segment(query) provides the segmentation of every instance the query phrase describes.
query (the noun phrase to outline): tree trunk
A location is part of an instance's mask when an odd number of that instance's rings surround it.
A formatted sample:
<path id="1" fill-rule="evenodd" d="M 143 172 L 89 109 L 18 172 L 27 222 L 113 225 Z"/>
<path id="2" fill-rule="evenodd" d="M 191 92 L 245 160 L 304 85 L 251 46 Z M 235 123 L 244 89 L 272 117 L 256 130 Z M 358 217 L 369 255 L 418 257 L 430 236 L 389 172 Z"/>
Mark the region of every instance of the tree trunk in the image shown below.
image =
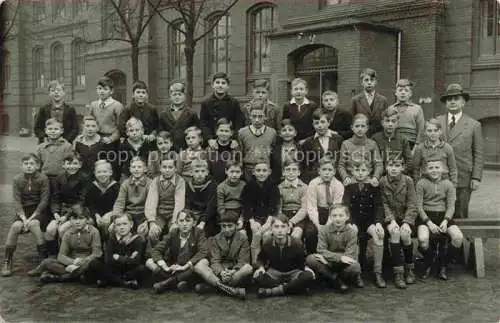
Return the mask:
<path id="1" fill-rule="evenodd" d="M 186 106 L 192 107 L 193 98 L 194 92 L 193 82 L 194 68 L 194 55 L 195 51 L 196 43 L 193 42 L 193 37 L 188 35 L 186 35 L 185 47 L 184 51 L 186 60 Z"/>
<path id="2" fill-rule="evenodd" d="M 138 42 L 132 42 L 131 45 L 131 51 L 132 71 L 132 76 L 133 82 L 137 81 L 139 78 L 139 46 Z"/>

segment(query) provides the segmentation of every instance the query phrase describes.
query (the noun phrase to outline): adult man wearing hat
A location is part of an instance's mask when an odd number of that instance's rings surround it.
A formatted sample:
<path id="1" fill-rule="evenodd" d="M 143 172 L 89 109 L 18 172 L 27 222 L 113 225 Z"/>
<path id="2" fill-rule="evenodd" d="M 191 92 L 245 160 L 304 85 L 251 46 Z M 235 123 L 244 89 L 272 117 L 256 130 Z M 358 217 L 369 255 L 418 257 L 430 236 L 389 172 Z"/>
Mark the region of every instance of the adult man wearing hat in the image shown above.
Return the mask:
<path id="1" fill-rule="evenodd" d="M 462 112 L 466 102 L 469 100 L 469 94 L 464 90 L 460 84 L 450 84 L 447 88 L 446 93 L 440 97 L 441 102 L 445 104 L 448 112 L 437 117 L 441 124 L 447 142 L 453 147 L 458 173 L 457 196 L 455 207 L 455 218 L 468 218 L 468 209 L 471 193 L 478 189 L 482 178 L 483 166 L 483 141 L 481 128 L 481 124 Z"/>

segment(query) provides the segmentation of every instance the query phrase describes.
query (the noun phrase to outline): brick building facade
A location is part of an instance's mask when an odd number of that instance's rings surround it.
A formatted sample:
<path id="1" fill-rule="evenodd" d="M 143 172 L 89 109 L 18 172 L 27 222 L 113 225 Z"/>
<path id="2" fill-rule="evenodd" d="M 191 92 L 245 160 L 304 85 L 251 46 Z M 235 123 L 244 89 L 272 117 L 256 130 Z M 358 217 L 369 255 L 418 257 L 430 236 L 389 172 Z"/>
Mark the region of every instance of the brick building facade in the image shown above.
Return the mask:
<path id="1" fill-rule="evenodd" d="M 307 79 L 310 85 L 310 96 L 318 100 L 321 90 L 332 89 L 338 92 L 342 108 L 348 108 L 352 95 L 360 91 L 359 72 L 364 67 L 374 67 L 379 73 L 379 91 L 393 101 L 393 87 L 398 77 L 409 78 L 415 82 L 414 101 L 421 101 L 427 118 L 445 111 L 438 98 L 448 83 L 459 82 L 471 93 L 471 100 L 464 111 L 482 123 L 485 140 L 486 160 L 491 163 L 500 163 L 500 15 L 500 0 L 352 0 L 348 1 L 328 0 L 240 0 L 214 30 L 196 47 L 194 85 L 195 107 L 210 91 L 210 75 L 219 69 L 231 74 L 231 93 L 241 100 L 247 100 L 251 81 L 257 78 L 268 78 L 272 85 L 272 98 L 281 105 L 288 101 L 289 83 L 296 75 Z M 82 5 L 61 5 L 62 1 L 50 4 L 40 0 L 23 5 L 21 17 L 32 17 L 19 20 L 7 42 L 7 85 L 4 95 L 5 112 L 9 120 L 9 132 L 17 133 L 21 127 L 31 127 L 32 108 L 46 101 L 46 84 L 53 78 L 64 79 L 68 100 L 83 114 L 85 104 L 95 97 L 95 80 L 104 74 L 110 75 L 117 84 L 117 97 L 126 103 L 130 102 L 132 76 L 128 43 L 120 42 L 82 43 L 83 35 L 103 35 L 105 20 L 101 3 L 89 1 Z M 156 17 L 152 21 L 141 43 L 139 76 L 150 85 L 151 101 L 161 109 L 168 101 L 168 82 L 185 76 L 185 67 L 182 55 L 182 35 Z M 207 13 L 206 22 L 214 17 L 215 13 Z"/>

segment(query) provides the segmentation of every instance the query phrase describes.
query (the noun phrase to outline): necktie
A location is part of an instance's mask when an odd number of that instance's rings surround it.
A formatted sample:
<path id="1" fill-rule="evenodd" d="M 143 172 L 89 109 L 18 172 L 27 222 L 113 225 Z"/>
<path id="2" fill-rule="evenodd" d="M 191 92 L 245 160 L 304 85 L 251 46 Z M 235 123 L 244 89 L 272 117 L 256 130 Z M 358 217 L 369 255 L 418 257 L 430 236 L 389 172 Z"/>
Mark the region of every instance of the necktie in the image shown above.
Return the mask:
<path id="1" fill-rule="evenodd" d="M 331 182 L 329 180 L 328 182 L 324 182 L 325 186 L 325 194 L 327 207 L 330 208 L 333 203 L 331 196 L 330 186 Z"/>
<path id="2" fill-rule="evenodd" d="M 103 108 L 104 110 L 105 106 L 104 102 L 101 102 L 99 106 L 102 110 Z"/>
<path id="3" fill-rule="evenodd" d="M 456 123 L 455 115 L 452 115 L 450 124 L 449 125 L 450 129 L 453 129 Z"/>

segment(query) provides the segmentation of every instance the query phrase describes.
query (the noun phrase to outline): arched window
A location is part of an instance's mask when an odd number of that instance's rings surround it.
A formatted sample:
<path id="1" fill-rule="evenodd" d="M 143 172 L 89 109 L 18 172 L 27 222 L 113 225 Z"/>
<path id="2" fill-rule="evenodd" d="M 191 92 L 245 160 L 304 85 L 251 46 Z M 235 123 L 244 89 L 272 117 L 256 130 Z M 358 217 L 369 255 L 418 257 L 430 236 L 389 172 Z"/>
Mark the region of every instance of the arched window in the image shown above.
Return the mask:
<path id="1" fill-rule="evenodd" d="M 79 87 L 85 87 L 85 57 L 87 49 L 85 41 L 81 40 L 82 39 L 78 39 L 73 42 L 73 85 Z"/>
<path id="2" fill-rule="evenodd" d="M 206 57 L 208 61 L 206 63 L 207 71 L 207 80 L 216 72 L 229 72 L 230 53 L 229 46 L 229 41 L 231 29 L 231 18 L 227 15 L 221 17 L 219 14 L 214 14 L 207 19 L 206 26 L 212 27 L 216 22 L 216 25 L 210 33 L 209 33 L 207 41 L 207 53 Z"/>
<path id="3" fill-rule="evenodd" d="M 52 46 L 51 53 L 51 79 L 54 80 L 62 80 L 64 77 L 64 48 L 62 44 L 60 43 L 56 43 Z"/>
<path id="4" fill-rule="evenodd" d="M 171 51 L 170 55 L 171 63 L 171 75 L 172 79 L 186 79 L 186 61 L 184 52 L 185 44 L 185 35 L 179 30 L 185 30 L 185 26 L 182 21 L 175 22 L 170 29 L 170 47 Z"/>
<path id="5" fill-rule="evenodd" d="M 261 73 L 270 73 L 271 69 L 271 52 L 269 35 L 276 30 L 277 22 L 277 11 L 274 5 L 268 3 L 260 4 L 253 8 L 249 12 L 249 21 L 250 39 L 249 44 L 250 74 Z"/>
<path id="6" fill-rule="evenodd" d="M 45 85 L 44 67 L 43 48 L 39 47 L 33 49 L 33 82 L 34 82 L 33 86 L 35 89 L 38 88 L 43 88 Z"/>

